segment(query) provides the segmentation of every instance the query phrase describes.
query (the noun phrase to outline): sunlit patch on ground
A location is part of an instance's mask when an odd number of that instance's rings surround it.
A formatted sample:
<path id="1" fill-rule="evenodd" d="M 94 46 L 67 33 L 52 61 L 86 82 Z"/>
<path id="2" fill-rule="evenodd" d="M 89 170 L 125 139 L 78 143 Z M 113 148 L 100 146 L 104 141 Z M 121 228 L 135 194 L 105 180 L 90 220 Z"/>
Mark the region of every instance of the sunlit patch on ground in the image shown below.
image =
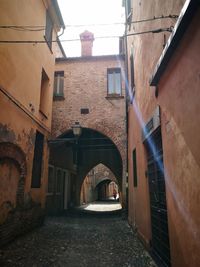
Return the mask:
<path id="1" fill-rule="evenodd" d="M 120 203 L 116 201 L 97 201 L 95 202 L 94 202 L 87 204 L 81 206 L 80 209 L 88 211 L 101 212 L 105 212 L 121 210 L 122 208 L 122 207 Z"/>

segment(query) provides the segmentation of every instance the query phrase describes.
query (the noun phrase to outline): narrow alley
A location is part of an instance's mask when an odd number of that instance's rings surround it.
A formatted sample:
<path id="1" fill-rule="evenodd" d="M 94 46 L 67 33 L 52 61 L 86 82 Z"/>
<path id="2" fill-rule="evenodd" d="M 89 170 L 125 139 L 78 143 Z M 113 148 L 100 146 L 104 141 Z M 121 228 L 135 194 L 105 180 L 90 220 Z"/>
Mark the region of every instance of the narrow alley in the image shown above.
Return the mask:
<path id="1" fill-rule="evenodd" d="M 44 0 L 0 0 L 0 221 L 0 267 L 188 267 L 200 267 L 200 133 L 200 20 L 200 0 Z"/>
<path id="2" fill-rule="evenodd" d="M 122 219 L 121 210 L 117 210 L 114 212 L 95 212 L 79 210 L 75 213 L 71 213 L 70 216 L 51 217 L 47 218 L 43 226 L 31 232 L 24 236 L 17 239 L 13 242 L 5 247 L 0 252 L 0 266 L 11 267 L 27 266 L 32 267 L 60 266 L 75 267 L 113 267 L 154 267 L 156 266 L 134 233 L 133 233 L 126 220 Z M 116 204 L 100 202 L 99 206 L 105 208 Z"/>

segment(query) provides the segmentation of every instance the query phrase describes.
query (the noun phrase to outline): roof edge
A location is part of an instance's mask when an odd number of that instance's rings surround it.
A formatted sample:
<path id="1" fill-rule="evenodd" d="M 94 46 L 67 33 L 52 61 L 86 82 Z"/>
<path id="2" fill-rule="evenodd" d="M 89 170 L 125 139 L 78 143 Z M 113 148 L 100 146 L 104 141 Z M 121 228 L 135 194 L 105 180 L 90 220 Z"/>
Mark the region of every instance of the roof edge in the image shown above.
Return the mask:
<path id="1" fill-rule="evenodd" d="M 200 0 L 186 0 L 186 1 L 181 11 L 178 19 L 176 23 L 173 31 L 169 38 L 163 51 L 154 70 L 153 74 L 150 80 L 150 86 L 156 86 L 160 80 L 162 75 L 167 67 L 168 64 L 177 47 L 183 36 L 186 30 L 190 24 L 194 15 L 198 9 L 200 5 Z"/>
<path id="2" fill-rule="evenodd" d="M 120 59 L 124 60 L 125 59 L 125 55 L 123 54 L 115 54 L 113 55 L 104 55 L 90 56 L 74 57 L 58 58 L 56 58 L 56 62 L 71 61 L 82 61 L 86 60 L 91 61 L 101 59 L 112 58 L 116 59 Z"/>
<path id="3" fill-rule="evenodd" d="M 65 24 L 60 10 L 57 0 L 51 0 L 57 15 L 61 26 L 62 26 L 63 29 L 65 29 Z"/>

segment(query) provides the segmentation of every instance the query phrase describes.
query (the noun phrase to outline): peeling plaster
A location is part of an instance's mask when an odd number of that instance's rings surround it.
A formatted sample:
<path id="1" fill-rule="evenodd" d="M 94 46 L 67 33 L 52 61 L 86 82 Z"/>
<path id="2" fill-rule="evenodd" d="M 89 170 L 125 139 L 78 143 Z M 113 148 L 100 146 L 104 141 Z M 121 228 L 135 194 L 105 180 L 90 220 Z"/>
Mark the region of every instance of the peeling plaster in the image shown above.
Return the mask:
<path id="1" fill-rule="evenodd" d="M 10 142 L 14 143 L 16 140 L 16 136 L 13 130 L 11 130 L 7 124 L 1 124 L 0 122 L 0 141 L 3 142 L 1 141 L 6 142 Z"/>

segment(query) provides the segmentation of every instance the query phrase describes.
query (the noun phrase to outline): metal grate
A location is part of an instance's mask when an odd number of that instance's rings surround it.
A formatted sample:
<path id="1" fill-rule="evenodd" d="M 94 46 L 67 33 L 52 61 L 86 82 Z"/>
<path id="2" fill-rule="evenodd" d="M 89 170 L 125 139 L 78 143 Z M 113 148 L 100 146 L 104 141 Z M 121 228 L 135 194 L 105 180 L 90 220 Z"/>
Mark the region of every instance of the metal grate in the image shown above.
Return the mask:
<path id="1" fill-rule="evenodd" d="M 161 133 L 160 128 L 155 134 L 151 136 L 151 140 L 154 144 L 154 149 L 147 144 L 146 144 L 148 164 L 148 175 L 149 185 L 150 201 L 151 215 L 152 237 L 152 252 L 154 256 L 162 262 L 164 266 L 171 266 L 170 259 L 169 234 L 168 236 L 168 221 L 166 200 L 165 183 L 163 161 L 163 157 L 162 144 Z"/>
<path id="2" fill-rule="evenodd" d="M 80 111 L 81 114 L 89 114 L 89 109 L 87 108 L 81 108 Z"/>

